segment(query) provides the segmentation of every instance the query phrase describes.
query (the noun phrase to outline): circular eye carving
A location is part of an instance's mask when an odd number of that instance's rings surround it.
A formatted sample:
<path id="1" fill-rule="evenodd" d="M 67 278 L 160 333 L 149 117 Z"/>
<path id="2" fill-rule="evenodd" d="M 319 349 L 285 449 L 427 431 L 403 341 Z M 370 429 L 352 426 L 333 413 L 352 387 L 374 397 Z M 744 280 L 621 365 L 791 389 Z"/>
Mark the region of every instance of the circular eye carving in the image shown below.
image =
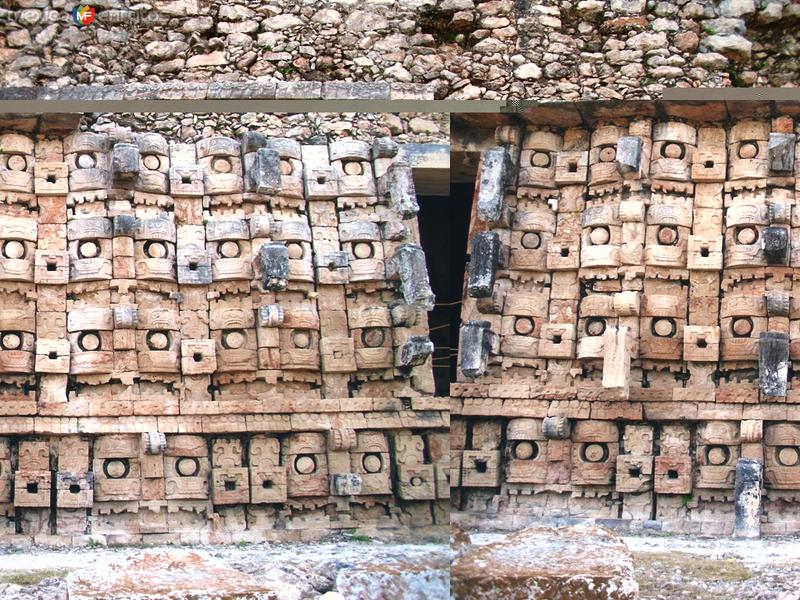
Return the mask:
<path id="1" fill-rule="evenodd" d="M 289 258 L 294 260 L 303 259 L 305 252 L 302 244 L 298 242 L 290 242 L 286 244 Z"/>
<path id="2" fill-rule="evenodd" d="M 599 154 L 599 158 L 601 162 L 609 162 L 613 161 L 616 157 L 616 150 L 615 146 L 606 146 L 601 148 Z"/>
<path id="3" fill-rule="evenodd" d="M 95 167 L 96 163 L 96 156 L 92 153 L 82 153 L 77 156 L 76 163 L 79 169 L 87 169 Z"/>
<path id="4" fill-rule="evenodd" d="M 103 472 L 106 477 L 110 479 L 121 479 L 128 476 L 130 469 L 130 465 L 128 459 L 106 459 L 103 464 Z"/>
<path id="5" fill-rule="evenodd" d="M 161 161 L 158 155 L 153 154 L 149 154 L 142 157 L 142 163 L 146 169 L 151 170 L 158 170 L 161 165 Z"/>
<path id="6" fill-rule="evenodd" d="M 532 153 L 531 158 L 531 165 L 535 167 L 544 168 L 549 167 L 551 163 L 551 157 L 549 153 L 541 151 L 537 151 Z"/>
<path id="7" fill-rule="evenodd" d="M 735 337 L 749 337 L 753 329 L 753 322 L 751 318 L 747 317 L 738 317 L 733 319 L 731 326 L 733 335 Z"/>
<path id="8" fill-rule="evenodd" d="M 744 245 L 752 245 L 757 241 L 759 237 L 758 230 L 753 227 L 744 227 L 736 229 L 736 243 Z"/>
<path id="9" fill-rule="evenodd" d="M 605 320 L 601 318 L 594 317 L 588 319 L 586 323 L 586 331 L 587 335 L 592 336 L 599 336 L 603 334 L 606 328 Z"/>
<path id="10" fill-rule="evenodd" d="M 533 320 L 529 317 L 517 317 L 514 324 L 514 331 L 519 335 L 529 335 L 533 332 L 535 328 L 535 324 Z"/>
<path id="11" fill-rule="evenodd" d="M 343 162 L 343 169 L 346 175 L 363 175 L 364 171 L 364 168 L 361 162 L 356 160 L 352 160 Z"/>
<path id="12" fill-rule="evenodd" d="M 98 331 L 88 331 L 80 334 L 78 341 L 79 348 L 84 351 L 97 351 L 101 350 L 101 338 Z"/>
<path id="13" fill-rule="evenodd" d="M 758 156 L 759 150 L 757 142 L 753 141 L 745 141 L 740 144 L 738 150 L 738 157 L 742 159 L 750 159 L 754 158 Z"/>
<path id="14" fill-rule="evenodd" d="M 356 258 L 361 259 L 366 259 L 371 258 L 374 254 L 374 250 L 373 246 L 371 242 L 358 242 L 353 245 L 353 253 Z"/>
<path id="15" fill-rule="evenodd" d="M 15 332 L 8 332 L 0 334 L 0 346 L 4 350 L 16 350 L 21 348 L 23 339 L 21 333 Z"/>
<path id="16" fill-rule="evenodd" d="M 200 470 L 199 460 L 194 457 L 181 457 L 176 460 L 175 469 L 179 476 L 184 477 L 189 477 L 196 476 Z"/>
<path id="17" fill-rule="evenodd" d="M 245 346 L 246 339 L 246 332 L 242 329 L 225 330 L 222 335 L 222 344 L 225 349 L 239 349 Z"/>
<path id="18" fill-rule="evenodd" d="M 589 235 L 589 240 L 592 245 L 605 245 L 609 243 L 610 239 L 610 232 L 607 226 L 600 226 L 591 228 Z"/>
<path id="19" fill-rule="evenodd" d="M 538 249 L 541 245 L 541 237 L 539 233 L 535 232 L 527 232 L 522 235 L 521 240 L 521 244 L 523 248 L 530 249 Z"/>
<path id="20" fill-rule="evenodd" d="M 27 161 L 24 155 L 15 154 L 9 156 L 6 164 L 8 169 L 12 171 L 24 171 L 27 167 Z"/>
<path id="21" fill-rule="evenodd" d="M 4 257 L 11 259 L 21 259 L 25 258 L 26 250 L 24 243 L 22 241 L 14 240 L 8 240 L 3 244 L 2 251 Z"/>
<path id="22" fill-rule="evenodd" d="M 362 341 L 366 347 L 382 347 L 386 338 L 385 329 L 376 327 L 366 328 L 361 333 Z"/>
<path id="23" fill-rule="evenodd" d="M 98 256 L 100 249 L 99 242 L 96 240 L 84 240 L 79 243 L 78 249 L 78 253 L 80 257 L 85 259 L 94 258 Z"/>
<path id="24" fill-rule="evenodd" d="M 226 174 L 231 172 L 233 167 L 231 162 L 228 158 L 222 157 L 215 157 L 211 162 L 211 170 L 217 173 Z"/>
<path id="25" fill-rule="evenodd" d="M 218 250 L 218 254 L 223 258 L 235 258 L 239 257 L 241 253 L 241 249 L 239 243 L 233 240 L 227 240 L 219 243 L 217 248 Z"/>
<path id="26" fill-rule="evenodd" d="M 161 241 L 149 241 L 145 243 L 144 248 L 145 255 L 150 258 L 161 259 L 168 257 L 168 249 L 165 243 Z"/>
<path id="27" fill-rule="evenodd" d="M 534 441 L 518 441 L 513 448 L 513 455 L 515 459 L 524 460 L 532 460 L 536 459 L 539 453 L 539 449 L 538 444 Z"/>
<path id="28" fill-rule="evenodd" d="M 296 348 L 305 349 L 309 348 L 311 344 L 311 335 L 310 331 L 306 330 L 295 330 L 292 335 L 292 341 Z"/>
<path id="29" fill-rule="evenodd" d="M 607 444 L 603 443 L 585 443 L 581 449 L 581 457 L 584 462 L 595 463 L 604 462 L 608 460 L 609 454 Z"/>
<path id="30" fill-rule="evenodd" d="M 706 457 L 708 464 L 716 466 L 726 465 L 730 459 L 730 449 L 725 446 L 712 446 L 706 449 Z"/>
<path id="31" fill-rule="evenodd" d="M 368 453 L 370 454 L 365 454 L 362 460 L 362 465 L 364 469 L 367 473 L 377 473 L 381 471 L 383 464 L 380 454 L 376 453 Z"/>
<path id="32" fill-rule="evenodd" d="M 146 339 L 147 346 L 150 350 L 159 351 L 167 350 L 171 344 L 171 334 L 166 330 L 153 330 L 148 332 Z"/>
<path id="33" fill-rule="evenodd" d="M 652 333 L 658 337 L 672 337 L 675 335 L 677 328 L 674 319 L 670 318 L 658 318 L 653 320 L 652 325 Z"/>
<path id="34" fill-rule="evenodd" d="M 658 230 L 657 235 L 658 243 L 661 245 L 676 245 L 679 238 L 679 234 L 677 228 L 673 226 L 661 226 Z"/>
<path id="35" fill-rule="evenodd" d="M 782 466 L 797 466 L 800 461 L 800 449 L 792 446 L 784 446 L 776 449 L 776 458 L 778 463 Z"/>
<path id="36" fill-rule="evenodd" d="M 292 174 L 294 170 L 292 163 L 287 159 L 281 159 L 279 166 L 281 175 L 287 176 Z"/>
<path id="37" fill-rule="evenodd" d="M 674 142 L 668 142 L 663 145 L 661 150 L 662 154 L 665 158 L 676 159 L 683 159 L 685 155 L 685 148 L 682 143 Z"/>
<path id="38" fill-rule="evenodd" d="M 298 474 L 311 474 L 315 472 L 317 466 L 315 457 L 312 455 L 298 455 L 295 459 L 294 466 Z"/>

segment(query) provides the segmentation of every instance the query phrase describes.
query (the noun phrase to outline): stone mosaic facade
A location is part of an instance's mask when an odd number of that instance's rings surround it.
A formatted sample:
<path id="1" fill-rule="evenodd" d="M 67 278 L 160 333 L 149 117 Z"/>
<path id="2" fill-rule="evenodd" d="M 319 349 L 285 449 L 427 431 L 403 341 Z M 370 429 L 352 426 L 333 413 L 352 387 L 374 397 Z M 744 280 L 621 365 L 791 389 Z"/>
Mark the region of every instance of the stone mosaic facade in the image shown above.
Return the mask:
<path id="1" fill-rule="evenodd" d="M 67 135 L 21 133 L 8 127 L 0 132 L 0 411 L 0 503 L 5 518 L 0 534 L 81 542 L 90 535 L 109 542 L 307 539 L 333 530 L 444 526 L 448 521 L 448 405 L 434 395 L 426 312 L 434 306 L 416 220 L 418 208 L 410 166 L 397 158 L 398 145 L 389 138 L 308 144 L 249 131 L 237 139 L 215 135 L 190 143 L 168 143 L 159 133 L 117 130 L 111 134 L 75 131 Z"/>
<path id="2" fill-rule="evenodd" d="M 664 530 L 731 534 L 740 484 L 760 493 L 763 474 L 763 530 L 772 534 L 800 530 L 797 501 L 800 488 L 800 380 L 795 369 L 800 356 L 800 313 L 797 306 L 800 239 L 797 208 L 797 112 L 788 106 L 785 113 L 768 105 L 715 105 L 597 108 L 588 128 L 571 105 L 553 106 L 496 128 L 493 146 L 482 153 L 471 235 L 471 256 L 465 280 L 459 350 L 459 381 L 452 386 L 451 456 L 455 506 L 483 518 L 519 523 L 526 518 L 588 517 L 631 522 L 657 521 Z"/>
<path id="3" fill-rule="evenodd" d="M 3 97 L 42 97 L 36 86 L 49 87 L 48 97 L 87 98 L 199 97 L 206 98 L 402 98 L 505 99 L 656 98 L 669 86 L 715 87 L 798 84 L 796 31 L 800 5 L 790 0 L 566 0 L 402 0 L 274 3 L 185 0 L 158 0 L 145 4 L 124 0 L 101 0 L 92 4 L 97 8 L 96 22 L 82 29 L 73 24 L 69 11 L 77 3 L 54 0 L 6 0 L 0 10 L 0 87 L 29 89 L 2 91 Z M 169 87 L 175 83 L 189 83 L 191 87 Z"/>

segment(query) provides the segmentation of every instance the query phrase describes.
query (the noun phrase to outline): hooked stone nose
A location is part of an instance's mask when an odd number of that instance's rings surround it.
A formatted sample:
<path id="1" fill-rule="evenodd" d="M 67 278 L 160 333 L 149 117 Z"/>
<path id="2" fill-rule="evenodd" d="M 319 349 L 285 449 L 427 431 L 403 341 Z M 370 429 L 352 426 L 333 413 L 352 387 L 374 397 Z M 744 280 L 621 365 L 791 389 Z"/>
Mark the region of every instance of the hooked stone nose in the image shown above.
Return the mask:
<path id="1" fill-rule="evenodd" d="M 602 387 L 607 390 L 616 392 L 617 400 L 628 400 L 630 384 L 631 343 L 630 330 L 629 326 L 616 326 L 607 328 L 603 335 L 603 364 Z"/>
<path id="2" fill-rule="evenodd" d="M 789 355 L 789 337 L 786 333 L 771 331 L 760 333 L 759 340 L 759 385 L 761 393 L 766 396 L 777 397 L 786 396 L 787 390 Z"/>

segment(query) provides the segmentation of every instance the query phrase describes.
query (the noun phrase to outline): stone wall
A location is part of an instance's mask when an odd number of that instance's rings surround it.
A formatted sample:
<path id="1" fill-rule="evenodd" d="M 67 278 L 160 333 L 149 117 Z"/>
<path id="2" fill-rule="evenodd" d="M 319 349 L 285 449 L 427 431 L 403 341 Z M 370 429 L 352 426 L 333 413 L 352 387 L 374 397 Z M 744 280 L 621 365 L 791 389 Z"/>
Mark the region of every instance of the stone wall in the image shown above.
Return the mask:
<path id="1" fill-rule="evenodd" d="M 195 143 L 170 143 L 156 132 L 118 128 L 108 133 L 80 131 L 58 136 L 0 131 L 0 351 L 0 508 L 6 518 L 0 536 L 25 535 L 44 541 L 166 542 L 192 542 L 308 538 L 343 529 L 373 530 L 441 526 L 448 522 L 447 399 L 434 398 L 426 313 L 434 304 L 418 234 L 416 201 L 410 167 L 397 158 L 397 145 L 389 138 L 308 143 L 246 131 L 234 139 L 204 129 Z"/>
<path id="2" fill-rule="evenodd" d="M 593 518 L 701 533 L 731 533 L 734 523 L 734 500 L 742 465 L 758 464 L 755 487 L 763 465 L 764 532 L 800 531 L 796 500 L 800 484 L 800 373 L 800 313 L 797 308 L 800 231 L 797 227 L 797 112 L 790 106 L 709 103 L 687 106 L 651 103 L 643 105 L 592 106 L 581 116 L 574 105 L 553 105 L 499 125 L 492 146 L 483 152 L 471 237 L 471 258 L 465 281 L 459 349 L 459 381 L 452 385 L 451 447 L 456 506 L 487 521 L 520 524 L 524 519 Z"/>
<path id="3" fill-rule="evenodd" d="M 80 29 L 72 23 L 68 10 L 76 3 L 59 0 L 6 0 L 6 9 L 0 8 L 0 86 L 53 86 L 64 89 L 77 84 L 119 85 L 134 82 L 149 84 L 176 81 L 227 84 L 248 81 L 260 87 L 260 97 L 369 98 L 429 97 L 463 99 L 658 97 L 666 86 L 709 86 L 795 85 L 798 79 L 796 30 L 800 17 L 800 6 L 788 0 L 681 0 L 662 2 L 639 0 L 486 0 L 403 0 L 276 3 L 160 0 L 144 5 L 127 0 L 100 0 L 96 22 Z"/>
<path id="4" fill-rule="evenodd" d="M 355 139 L 370 142 L 377 137 L 390 137 L 399 144 L 412 143 L 428 143 L 449 144 L 449 115 L 445 113 L 351 113 L 347 114 L 329 113 L 298 113 L 294 114 L 274 113 L 85 113 L 80 128 L 86 131 L 110 133 L 120 127 L 134 131 L 154 131 L 171 141 L 180 142 L 195 142 L 215 134 L 231 137 L 239 137 L 246 131 L 257 131 L 272 137 L 289 137 L 303 143 L 334 141 L 342 139 Z"/>

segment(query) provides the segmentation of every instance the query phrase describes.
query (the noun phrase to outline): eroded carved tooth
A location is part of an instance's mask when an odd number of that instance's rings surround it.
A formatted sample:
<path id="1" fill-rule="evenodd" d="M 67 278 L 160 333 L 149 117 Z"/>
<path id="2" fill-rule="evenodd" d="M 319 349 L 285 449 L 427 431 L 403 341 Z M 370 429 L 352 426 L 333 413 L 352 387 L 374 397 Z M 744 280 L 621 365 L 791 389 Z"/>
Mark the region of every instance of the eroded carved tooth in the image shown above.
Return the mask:
<path id="1" fill-rule="evenodd" d="M 482 298 L 491 296 L 495 281 L 496 270 L 499 264 L 500 252 L 500 242 L 499 235 L 495 232 L 489 231 L 479 233 L 473 236 L 469 267 L 468 292 L 469 296 L 475 298 Z"/>
<path id="2" fill-rule="evenodd" d="M 769 133 L 768 151 L 769 167 L 771 171 L 791 173 L 794 168 L 794 159 L 796 140 L 796 135 L 788 133 Z"/>
<path id="3" fill-rule="evenodd" d="M 289 271 L 289 255 L 287 246 L 281 242 L 267 242 L 260 247 L 259 254 L 259 258 L 261 265 L 263 276 L 262 283 L 265 290 L 278 291 L 285 289 L 288 283 Z"/>
<path id="4" fill-rule="evenodd" d="M 495 224 L 503 218 L 506 209 L 505 196 L 505 188 L 509 181 L 513 167 L 510 157 L 506 148 L 497 146 L 489 149 L 484 153 L 480 177 L 480 185 L 477 204 L 477 213 L 479 219 L 490 224 Z"/>
<path id="5" fill-rule="evenodd" d="M 486 321 L 468 321 L 461 326 L 459 346 L 461 354 L 460 368 L 464 375 L 471 378 L 479 377 L 485 374 L 488 364 L 488 359 L 491 348 L 491 336 L 490 323 Z"/>

